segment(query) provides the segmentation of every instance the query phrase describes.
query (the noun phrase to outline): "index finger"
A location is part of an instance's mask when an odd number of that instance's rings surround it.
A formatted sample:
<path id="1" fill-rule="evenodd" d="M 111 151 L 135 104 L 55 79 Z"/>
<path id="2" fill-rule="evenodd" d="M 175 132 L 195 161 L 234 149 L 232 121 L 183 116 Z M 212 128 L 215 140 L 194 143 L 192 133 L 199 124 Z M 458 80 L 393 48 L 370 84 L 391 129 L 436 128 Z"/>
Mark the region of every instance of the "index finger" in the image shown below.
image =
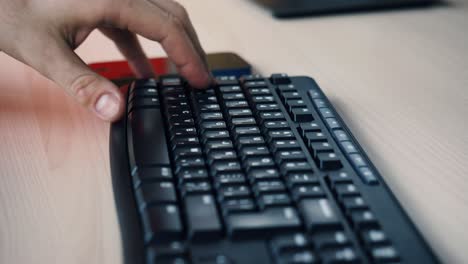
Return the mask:
<path id="1" fill-rule="evenodd" d="M 211 84 L 211 76 L 202 59 L 196 49 L 194 44 L 186 32 L 182 22 L 174 15 L 145 0 L 136 0 L 134 1 L 123 1 L 128 4 L 121 6 L 118 13 L 110 18 L 110 22 L 117 27 L 128 30 L 160 43 L 170 59 L 171 59 L 178 69 L 179 73 L 187 79 L 191 85 L 197 88 L 203 88 Z"/>

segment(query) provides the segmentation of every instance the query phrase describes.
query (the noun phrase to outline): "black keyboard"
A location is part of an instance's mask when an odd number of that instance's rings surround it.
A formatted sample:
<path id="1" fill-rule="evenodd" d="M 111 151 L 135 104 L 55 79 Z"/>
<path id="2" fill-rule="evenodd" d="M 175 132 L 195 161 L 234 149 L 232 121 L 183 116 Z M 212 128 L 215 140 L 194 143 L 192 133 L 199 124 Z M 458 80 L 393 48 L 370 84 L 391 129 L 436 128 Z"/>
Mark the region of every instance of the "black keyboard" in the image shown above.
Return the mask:
<path id="1" fill-rule="evenodd" d="M 438 263 L 436 258 L 404 212 L 378 172 L 324 94 L 311 78 L 275 74 L 268 78 L 257 75 L 241 77 L 218 77 L 216 86 L 203 90 L 193 89 L 179 76 L 163 76 L 159 80 L 149 79 L 134 81 L 128 88 L 127 117 L 112 125 L 110 146 L 113 181 L 126 263 L 350 263 Z"/>

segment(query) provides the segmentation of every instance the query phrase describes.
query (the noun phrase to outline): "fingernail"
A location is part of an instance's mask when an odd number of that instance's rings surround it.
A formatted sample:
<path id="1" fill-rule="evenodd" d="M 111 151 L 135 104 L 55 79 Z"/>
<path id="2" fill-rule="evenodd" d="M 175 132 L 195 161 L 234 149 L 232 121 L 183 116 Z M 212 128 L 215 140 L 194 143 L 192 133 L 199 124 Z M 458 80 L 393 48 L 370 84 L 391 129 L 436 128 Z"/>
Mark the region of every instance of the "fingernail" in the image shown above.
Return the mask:
<path id="1" fill-rule="evenodd" d="M 100 96 L 95 105 L 95 110 L 101 118 L 105 119 L 106 120 L 111 120 L 115 117 L 114 116 L 118 114 L 119 108 L 119 102 L 118 98 L 114 95 L 110 94 L 104 94 Z"/>

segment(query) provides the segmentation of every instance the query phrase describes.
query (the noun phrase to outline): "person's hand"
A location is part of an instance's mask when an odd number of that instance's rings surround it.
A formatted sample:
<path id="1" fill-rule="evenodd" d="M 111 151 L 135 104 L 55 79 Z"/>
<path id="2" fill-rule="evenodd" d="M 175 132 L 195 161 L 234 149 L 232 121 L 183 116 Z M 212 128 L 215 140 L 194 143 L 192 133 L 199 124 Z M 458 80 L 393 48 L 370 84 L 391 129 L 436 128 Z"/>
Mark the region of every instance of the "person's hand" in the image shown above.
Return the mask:
<path id="1" fill-rule="evenodd" d="M 0 0 L 0 50 L 32 67 L 61 86 L 81 104 L 92 111 L 101 118 L 108 121 L 114 121 L 122 115 L 124 107 L 124 98 L 113 83 L 95 73 L 72 51 L 82 43 L 91 32 L 97 28 L 114 41 L 120 50 L 128 60 L 138 77 L 147 77 L 152 75 L 152 69 L 136 37 L 135 33 L 160 43 L 170 58 L 176 65 L 180 74 L 184 76 L 195 87 L 201 88 L 211 83 L 211 77 L 208 71 L 205 56 L 192 25 L 184 8 L 172 0 Z"/>

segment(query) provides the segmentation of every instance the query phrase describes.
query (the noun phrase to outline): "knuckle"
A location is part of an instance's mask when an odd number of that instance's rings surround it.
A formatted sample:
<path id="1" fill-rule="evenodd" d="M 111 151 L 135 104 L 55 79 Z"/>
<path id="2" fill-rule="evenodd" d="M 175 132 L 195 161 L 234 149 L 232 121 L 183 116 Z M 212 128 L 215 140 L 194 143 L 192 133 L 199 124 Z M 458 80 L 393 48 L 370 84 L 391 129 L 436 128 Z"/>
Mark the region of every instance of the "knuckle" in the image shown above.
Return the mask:
<path id="1" fill-rule="evenodd" d="M 81 75 L 76 78 L 70 83 L 69 87 L 69 91 L 74 98 L 80 103 L 84 105 L 88 105 L 92 103 L 91 102 L 93 91 L 96 86 L 99 81 L 98 77 L 92 74 L 84 74 L 86 75 Z"/>
<path id="2" fill-rule="evenodd" d="M 183 30 L 184 30 L 184 26 L 182 21 L 176 16 L 172 14 L 169 13 L 168 16 L 168 23 L 170 27 L 173 31 L 179 32 Z"/>
<path id="3" fill-rule="evenodd" d="M 189 20 L 189 15 L 187 11 L 184 6 L 183 6 L 179 3 L 178 2 L 174 2 L 174 12 L 175 14 L 182 22 L 187 23 Z"/>

